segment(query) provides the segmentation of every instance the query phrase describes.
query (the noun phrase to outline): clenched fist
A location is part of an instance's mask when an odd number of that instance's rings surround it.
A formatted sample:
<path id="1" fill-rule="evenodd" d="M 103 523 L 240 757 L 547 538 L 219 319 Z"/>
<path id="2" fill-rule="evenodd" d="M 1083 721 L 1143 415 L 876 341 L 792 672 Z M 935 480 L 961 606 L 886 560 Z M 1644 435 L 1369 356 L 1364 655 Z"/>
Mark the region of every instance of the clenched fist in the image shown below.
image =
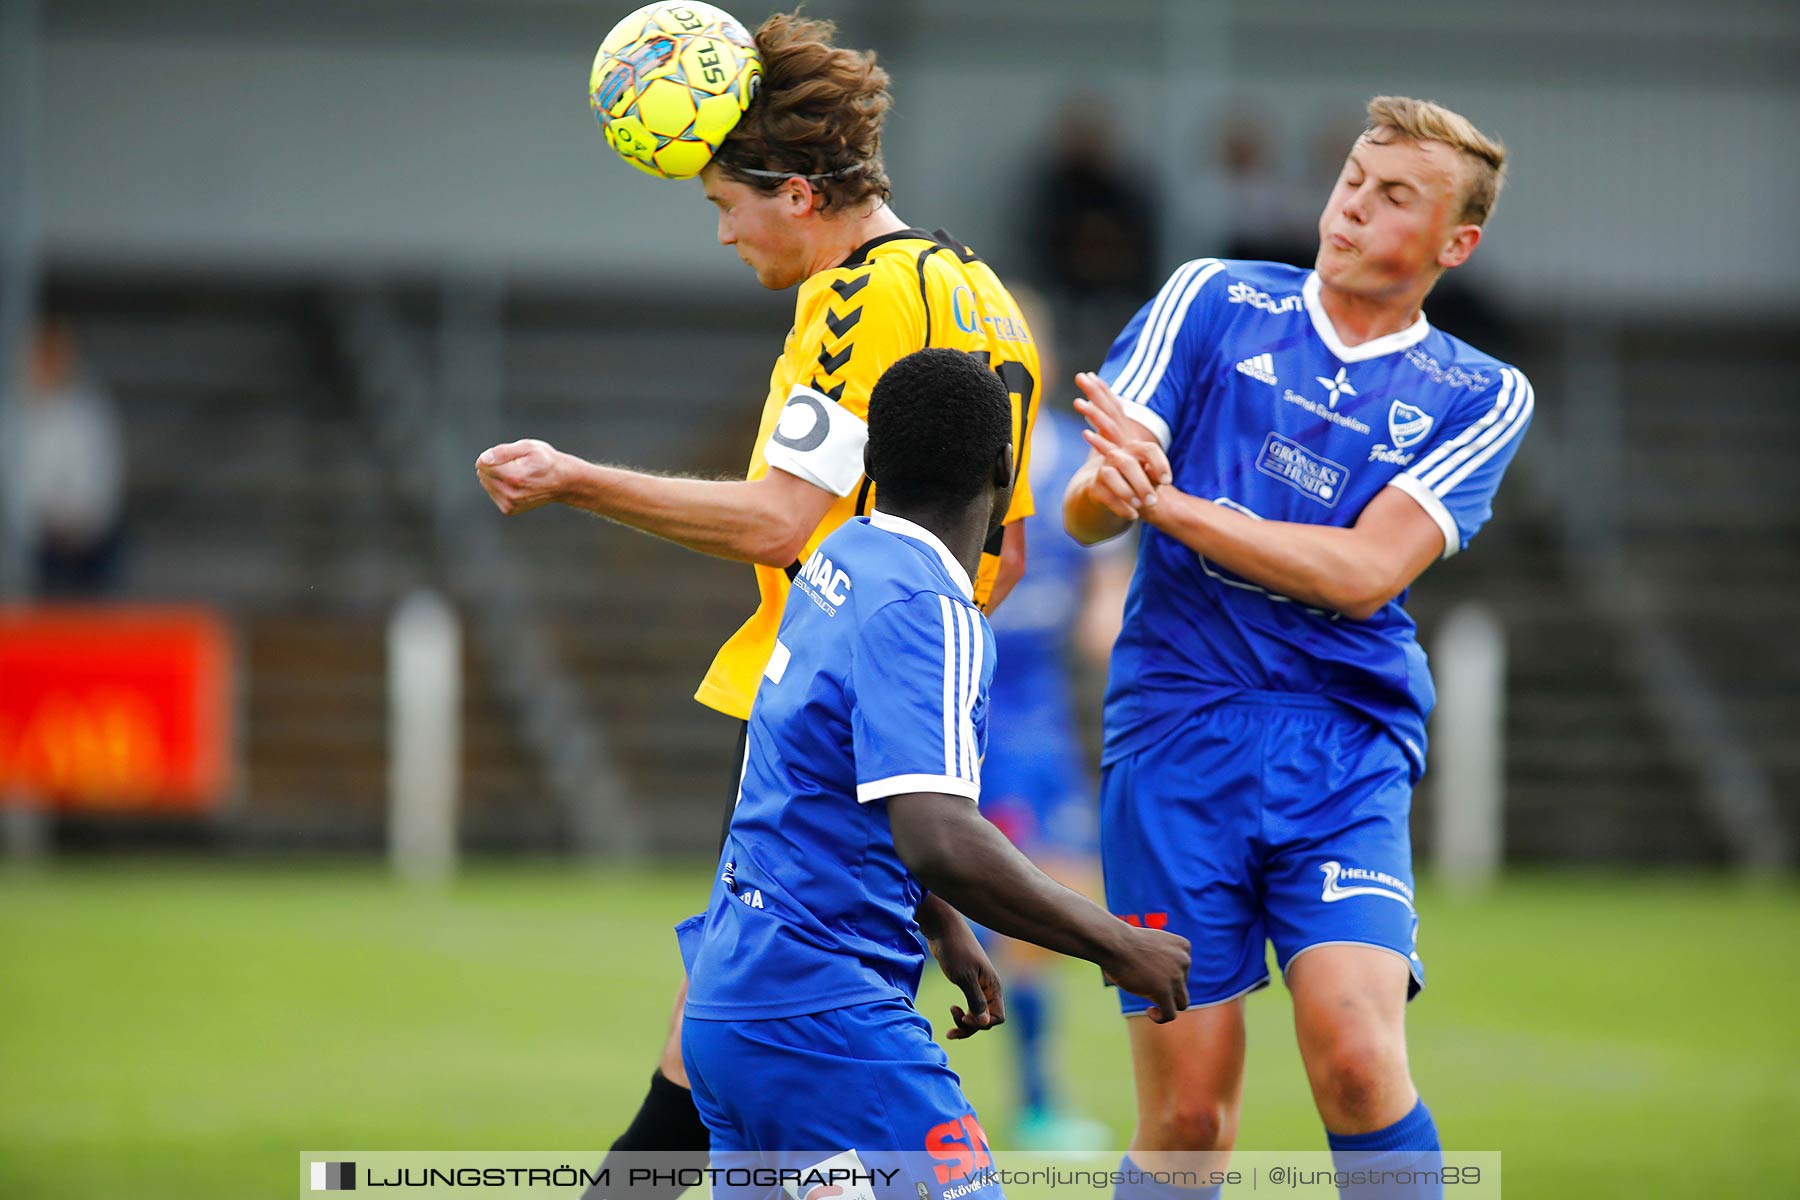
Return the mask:
<path id="1" fill-rule="evenodd" d="M 478 481 L 501 512 L 510 515 L 527 512 L 560 499 L 567 478 L 566 455 L 540 439 L 525 439 L 495 446 L 482 453 L 475 462 Z"/>

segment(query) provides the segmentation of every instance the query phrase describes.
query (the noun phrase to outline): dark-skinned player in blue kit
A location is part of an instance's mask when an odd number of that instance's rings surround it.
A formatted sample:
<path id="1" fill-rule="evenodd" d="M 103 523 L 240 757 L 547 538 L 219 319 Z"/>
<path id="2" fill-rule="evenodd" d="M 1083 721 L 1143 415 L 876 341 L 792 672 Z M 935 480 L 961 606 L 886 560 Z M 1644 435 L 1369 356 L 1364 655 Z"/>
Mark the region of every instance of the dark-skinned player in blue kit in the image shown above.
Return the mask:
<path id="1" fill-rule="evenodd" d="M 1006 384 L 974 355 L 932 348 L 903 357 L 880 378 L 870 399 L 866 470 L 880 490 L 880 506 L 826 537 L 798 573 L 751 714 L 742 784 L 707 911 L 679 928 L 690 977 L 683 1027 L 684 1062 L 718 1164 L 869 1170 L 862 1198 L 999 1197 L 999 1184 L 973 1173 L 990 1155 L 978 1120 L 914 999 L 934 922 L 919 902 L 929 891 L 992 930 L 1092 961 L 1167 1021 L 1184 1008 L 1189 946 L 1177 935 L 1129 926 L 1039 871 L 978 811 L 994 638 L 973 596 L 973 569 L 1007 509 L 1014 475 Z M 772 1196 L 751 1184 L 728 1195 Z"/>

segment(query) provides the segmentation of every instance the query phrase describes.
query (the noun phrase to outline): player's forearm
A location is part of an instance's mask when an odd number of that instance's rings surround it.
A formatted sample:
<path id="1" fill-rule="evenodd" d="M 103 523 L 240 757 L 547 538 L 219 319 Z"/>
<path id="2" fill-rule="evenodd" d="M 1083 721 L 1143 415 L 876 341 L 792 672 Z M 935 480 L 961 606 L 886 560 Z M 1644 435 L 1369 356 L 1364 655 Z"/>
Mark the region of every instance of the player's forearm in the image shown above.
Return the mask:
<path id="1" fill-rule="evenodd" d="M 713 556 L 779 567 L 792 563 L 809 530 L 796 530 L 792 514 L 767 504 L 754 482 L 657 476 L 588 462 L 568 456 L 566 480 L 557 497 L 563 503 Z"/>
<path id="2" fill-rule="evenodd" d="M 1158 489 L 1158 504 L 1144 508 L 1144 521 L 1222 567 L 1270 591 L 1303 604 L 1362 619 L 1372 615 L 1402 589 L 1371 557 L 1353 529 L 1256 519 L 1169 487 Z"/>
<path id="3" fill-rule="evenodd" d="M 1099 464 L 1091 461 L 1073 476 L 1065 492 L 1063 504 L 1065 530 L 1077 541 L 1085 545 L 1093 545 L 1120 535 L 1130 527 L 1131 521 L 1117 515 L 1093 499 L 1089 489 Z"/>
<path id="4" fill-rule="evenodd" d="M 1105 966 L 1119 953 L 1122 925 L 1099 906 L 1041 872 L 965 799 L 912 796 L 890 803 L 896 849 L 908 867 L 931 892 L 963 914 L 998 933 Z"/>
<path id="5" fill-rule="evenodd" d="M 990 617 L 999 607 L 1023 576 L 1026 568 L 1026 536 L 1024 518 L 1003 527 L 1002 546 L 994 582 L 984 610 Z"/>
<path id="6" fill-rule="evenodd" d="M 915 916 L 921 932 L 928 940 L 935 940 L 959 926 L 966 927 L 966 921 L 948 902 L 934 892 L 928 892 L 918 905 Z"/>

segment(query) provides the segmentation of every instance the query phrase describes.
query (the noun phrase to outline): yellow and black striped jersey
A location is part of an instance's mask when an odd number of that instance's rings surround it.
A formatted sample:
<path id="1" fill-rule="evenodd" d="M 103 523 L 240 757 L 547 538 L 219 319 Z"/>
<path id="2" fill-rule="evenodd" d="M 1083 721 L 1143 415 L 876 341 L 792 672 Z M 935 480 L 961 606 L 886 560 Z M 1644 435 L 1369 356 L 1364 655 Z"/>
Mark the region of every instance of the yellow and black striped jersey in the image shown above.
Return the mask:
<path id="1" fill-rule="evenodd" d="M 775 466 L 839 496 L 810 536 L 799 561 L 849 518 L 872 510 L 874 486 L 861 473 L 869 397 L 875 383 L 889 365 L 912 351 L 933 346 L 965 350 L 988 359 L 1005 382 L 1013 400 L 1013 441 L 1019 480 L 1005 520 L 1010 525 L 1034 512 L 1028 473 L 1028 449 L 1040 384 L 1038 351 L 1015 302 L 990 268 L 950 234 L 907 229 L 870 240 L 840 266 L 814 274 L 800 285 L 793 328 L 773 372 L 746 478 L 759 479 Z M 695 695 L 702 704 L 745 720 L 772 650 L 795 564 L 785 570 L 756 565 L 760 606 L 719 651 Z M 999 535 L 985 549 L 975 583 L 977 602 L 985 607 L 999 566 Z"/>

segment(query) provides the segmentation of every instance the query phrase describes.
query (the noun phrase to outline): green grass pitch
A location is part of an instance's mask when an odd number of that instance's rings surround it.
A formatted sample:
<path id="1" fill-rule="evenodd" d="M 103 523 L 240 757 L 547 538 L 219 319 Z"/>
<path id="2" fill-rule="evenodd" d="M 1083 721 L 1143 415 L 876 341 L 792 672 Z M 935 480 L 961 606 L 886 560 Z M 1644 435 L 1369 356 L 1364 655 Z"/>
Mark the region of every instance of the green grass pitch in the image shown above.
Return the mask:
<path id="1" fill-rule="evenodd" d="M 373 867 L 144 864 L 99 860 L 0 872 L 0 1197 L 180 1197 L 290 1196 L 299 1149 L 601 1149 L 634 1110 L 655 1059 L 679 969 L 669 925 L 703 903 L 706 867 L 591 872 L 554 864 L 475 865 L 447 892 L 403 888 Z M 1424 889 L 1421 946 L 1432 985 L 1409 1014 L 1413 1069 L 1451 1147 L 1502 1151 L 1508 1194 L 1523 1197 L 1800 1196 L 1800 891 L 1790 886 L 1749 889 L 1688 876 L 1519 876 L 1477 901 Z M 1323 1148 L 1293 1044 L 1287 995 L 1279 987 L 1250 999 L 1250 1068 L 1240 1146 L 1261 1151 Z M 1071 963 L 1064 976 L 1062 1072 L 1122 1146 L 1131 1126 L 1131 1086 L 1120 1019 L 1090 967 Z M 998 1145 L 1011 1119 L 1005 1030 L 951 1046 L 952 1059 Z M 951 995 L 933 975 L 921 1006 L 940 1025 Z"/>

